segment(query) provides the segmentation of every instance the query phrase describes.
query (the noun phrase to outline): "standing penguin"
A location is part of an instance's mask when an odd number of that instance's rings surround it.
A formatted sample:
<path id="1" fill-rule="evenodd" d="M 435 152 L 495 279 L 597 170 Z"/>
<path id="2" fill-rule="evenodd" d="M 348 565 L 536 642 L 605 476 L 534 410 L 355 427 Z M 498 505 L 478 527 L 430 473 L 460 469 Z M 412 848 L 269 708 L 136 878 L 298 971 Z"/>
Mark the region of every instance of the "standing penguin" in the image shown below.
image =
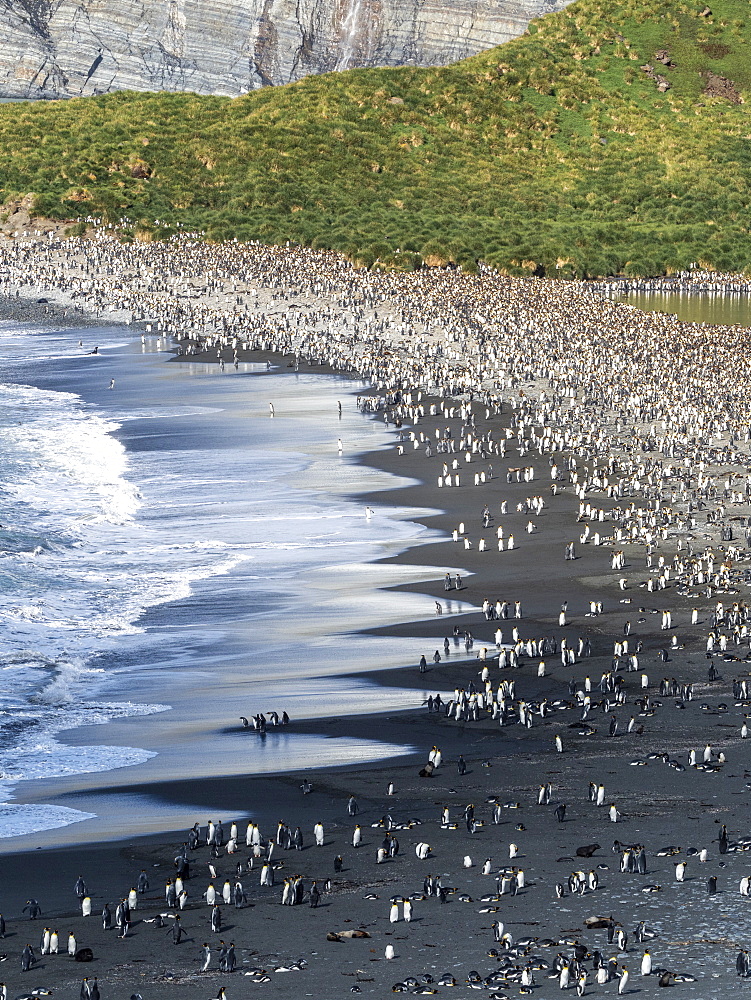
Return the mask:
<path id="1" fill-rule="evenodd" d="M 389 918 L 391 924 L 398 922 L 399 918 L 399 910 L 398 903 L 395 902 L 391 904 Z"/>
<path id="2" fill-rule="evenodd" d="M 67 947 L 68 953 L 70 957 L 75 957 L 77 946 L 76 939 L 74 933 L 70 932 L 69 934 Z"/>
<path id="3" fill-rule="evenodd" d="M 82 916 L 86 917 L 91 915 L 91 900 L 89 896 L 85 896 L 81 902 L 82 912 Z"/>
<path id="4" fill-rule="evenodd" d="M 218 905 L 214 905 L 211 914 L 211 926 L 212 932 L 219 932 L 221 929 L 222 917 L 220 908 Z"/>
<path id="5" fill-rule="evenodd" d="M 168 880 L 165 889 L 165 897 L 168 908 L 175 908 L 177 904 L 177 892 L 175 884 L 172 880 Z"/>
<path id="6" fill-rule="evenodd" d="M 719 853 L 724 854 L 728 852 L 728 838 L 727 829 L 724 823 L 721 827 L 719 838 Z"/>
<path id="7" fill-rule="evenodd" d="M 109 930 L 112 925 L 112 915 L 108 903 L 105 903 L 102 910 L 102 924 L 103 930 Z"/>
<path id="8" fill-rule="evenodd" d="M 35 960 L 33 949 L 31 945 L 27 943 L 22 952 L 21 960 L 22 968 L 22 973 L 30 970 Z"/>
<path id="9" fill-rule="evenodd" d="M 119 930 L 119 937 L 124 938 L 127 936 L 130 923 L 130 911 L 125 899 L 121 901 L 118 910 L 120 915 L 117 921 Z"/>
<path id="10" fill-rule="evenodd" d="M 651 974 L 652 970 L 652 961 L 649 949 L 645 950 L 642 958 L 640 971 L 642 976 L 647 976 Z"/>
<path id="11" fill-rule="evenodd" d="M 211 960 L 211 948 L 208 942 L 203 942 L 201 958 L 202 963 L 201 972 L 205 972 L 208 970 Z"/>
<path id="12" fill-rule="evenodd" d="M 736 959 L 736 971 L 739 976 L 746 978 L 749 976 L 749 953 L 744 949 L 738 952 Z"/>
<path id="13" fill-rule="evenodd" d="M 568 989 L 570 977 L 570 966 L 564 961 L 561 965 L 559 971 L 559 987 L 561 990 Z"/>
<path id="14" fill-rule="evenodd" d="M 629 972 L 624 965 L 621 970 L 618 986 L 618 995 L 622 995 L 625 991 L 628 983 L 629 977 Z"/>
<path id="15" fill-rule="evenodd" d="M 49 954 L 58 954 L 59 950 L 59 936 L 57 930 L 53 930 L 50 936 L 50 943 Z"/>

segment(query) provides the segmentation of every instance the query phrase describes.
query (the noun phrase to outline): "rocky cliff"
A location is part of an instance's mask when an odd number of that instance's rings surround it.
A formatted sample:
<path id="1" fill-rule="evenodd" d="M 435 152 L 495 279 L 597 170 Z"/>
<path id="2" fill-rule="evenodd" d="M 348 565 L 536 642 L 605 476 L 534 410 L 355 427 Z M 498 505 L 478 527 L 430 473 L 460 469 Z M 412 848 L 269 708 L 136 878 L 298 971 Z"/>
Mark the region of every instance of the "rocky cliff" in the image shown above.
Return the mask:
<path id="1" fill-rule="evenodd" d="M 520 35 L 530 19 L 567 4 L 568 0 L 150 0 L 0 0 L 0 97 L 48 98 L 90 95 L 119 89 L 189 91 L 233 96 L 268 84 L 283 84 L 311 74 L 364 66 L 445 65 Z"/>

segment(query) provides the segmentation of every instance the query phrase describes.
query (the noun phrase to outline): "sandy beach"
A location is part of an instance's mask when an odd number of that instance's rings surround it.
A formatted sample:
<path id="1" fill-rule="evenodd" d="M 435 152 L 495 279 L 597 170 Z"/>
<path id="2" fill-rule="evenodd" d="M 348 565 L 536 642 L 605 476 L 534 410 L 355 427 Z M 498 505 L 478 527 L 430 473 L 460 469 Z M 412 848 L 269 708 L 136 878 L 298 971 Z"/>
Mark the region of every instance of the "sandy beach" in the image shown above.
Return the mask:
<path id="1" fill-rule="evenodd" d="M 649 590 L 660 555 L 669 567 L 690 539 L 696 550 L 721 547 L 720 521 L 657 539 L 654 569 L 645 565 L 645 544 L 623 542 L 624 561 L 613 570 L 613 522 L 581 517 L 574 483 L 562 476 L 553 495 L 548 456 L 461 459 L 462 486 L 438 485 L 445 456 L 425 449 L 450 427 L 456 439 L 467 434 L 466 412 L 446 416 L 447 399 L 425 393 L 418 422 L 403 418 L 404 441 L 365 456 L 362 463 L 413 481 L 401 489 L 359 495 L 363 506 L 384 504 L 437 511 L 424 521 L 441 539 L 405 549 L 392 561 L 438 569 L 434 581 L 405 584 L 400 591 L 425 598 L 425 618 L 367 632 L 423 642 L 425 660 L 357 678 L 442 697 L 442 708 L 350 716 L 333 710 L 324 718 L 293 721 L 295 733 L 379 740 L 416 747 L 418 752 L 383 763 L 272 775 L 221 775 L 129 787 L 129 794 L 157 796 L 166 804 L 200 806 L 201 846 L 185 852 L 190 866 L 185 909 L 167 908 L 164 893 L 189 830 L 143 837 L 123 830 L 122 841 L 5 854 L 0 857 L 8 997 L 44 986 L 56 996 L 77 997 L 83 977 L 97 978 L 104 1000 L 216 997 L 224 986 L 228 1000 L 254 995 L 343 997 L 353 992 L 382 997 L 393 991 L 460 995 L 480 987 L 490 996 L 552 996 L 586 972 L 583 995 L 657 995 L 663 987 L 698 1000 L 737 992 L 736 955 L 746 948 L 744 878 L 751 746 L 741 735 L 748 702 L 733 683 L 748 676 L 747 641 L 705 651 L 718 599 L 728 607 L 746 600 L 743 539 L 735 541 L 734 574 L 711 597 L 670 577 L 664 589 Z M 263 858 L 250 859 L 245 820 L 238 822 L 237 852 L 226 850 L 231 823 L 250 812 L 265 842 L 276 839 L 279 820 L 302 831 L 302 850 L 273 847 L 274 886 L 260 884 Z M 475 401 L 476 432 L 500 438 L 514 425 L 521 390 L 539 397 L 540 382 L 521 382 L 499 408 Z M 484 666 L 493 692 L 510 683 L 507 718 L 483 706 L 476 720 L 444 710 L 462 692 L 485 692 Z M 126 938 L 102 927 L 102 906 L 114 908 L 146 872 Z M 240 880 L 244 900 L 221 905 L 222 927 L 213 933 L 205 892 Z M 304 893 L 300 905 L 280 907 L 284 880 L 300 877 Z M 222 820 L 226 839 L 214 858 L 206 842 L 207 820 Z M 290 355 L 252 349 L 238 357 L 286 368 Z M 612 501 L 601 488 L 588 498 L 601 508 L 645 503 L 636 493 Z M 39 955 L 43 927 L 59 931 L 61 955 Z M 164 361 L 218 363 L 216 351 L 192 340 L 199 353 Z M 80 965 L 65 953 L 70 931 L 94 959 Z M 220 942 L 234 943 L 236 971 L 219 971 Z M 84 877 L 92 915 L 83 917 L 73 886 Z M 586 919 L 613 917 L 616 938 L 586 925 Z M 498 654 L 517 643 L 523 644 L 516 665 L 499 666 Z M 579 541 L 584 520 L 603 533 L 602 545 Z M 29 941 L 38 958 L 31 972 L 21 972 L 21 949 Z M 509 618 L 489 618 L 480 608 L 507 601 Z M 512 706 L 534 706 L 532 725 L 521 725 Z M 436 746 L 443 758 L 430 776 L 419 775 Z M 534 479 L 519 482 L 509 467 L 534 465 Z M 614 960 L 607 983 L 597 984 L 596 965 Z M 378 861 L 378 848 L 396 838 L 399 852 Z M 37 898 L 42 916 L 30 921 L 22 907 Z M 295 370 L 334 371 L 300 357 Z M 207 972 L 200 972 L 204 941 L 213 951 Z M 265 736 L 246 730 L 248 742 L 279 738 L 274 728 Z M 643 847 L 644 871 L 625 871 Z M 63 735 L 71 743 L 88 739 L 81 728 Z M 651 953 L 652 972 L 642 976 L 644 951 Z M 526 500 L 539 496 L 545 505 L 533 514 Z M 555 652 L 540 652 L 541 639 L 555 640 Z M 186 938 L 173 944 L 176 915 Z M 323 846 L 315 846 L 314 826 L 323 824 Z M 476 610 L 453 615 L 456 600 Z M 562 663 L 564 638 L 575 662 Z M 355 823 L 362 829 L 361 845 L 352 846 Z M 748 517 L 747 497 L 732 514 Z M 614 643 L 630 645 L 614 662 Z M 412 902 L 411 920 L 404 920 L 404 898 Z M 348 815 L 349 797 L 357 799 L 357 815 Z M 106 804 L 106 776 L 96 792 Z M 682 882 L 675 875 L 679 862 L 687 862 Z M 314 881 L 321 902 L 309 905 Z M 429 892 L 438 878 L 444 898 Z M 603 785 L 600 806 L 589 797 Z M 577 558 L 563 558 L 573 540 Z M 411 430 L 425 435 L 413 448 Z M 241 728 L 229 718 L 226 733 Z M 486 480 L 471 484 L 480 468 Z"/>

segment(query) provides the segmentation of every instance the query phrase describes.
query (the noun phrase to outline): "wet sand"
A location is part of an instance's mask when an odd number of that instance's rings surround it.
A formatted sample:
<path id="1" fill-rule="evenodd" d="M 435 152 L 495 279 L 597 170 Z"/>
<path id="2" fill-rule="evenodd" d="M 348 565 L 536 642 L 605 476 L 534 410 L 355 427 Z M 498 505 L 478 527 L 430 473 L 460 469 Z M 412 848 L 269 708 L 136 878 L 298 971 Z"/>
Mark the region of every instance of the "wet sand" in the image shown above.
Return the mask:
<path id="1" fill-rule="evenodd" d="M 303 773 L 257 778 L 248 776 L 132 787 L 131 792 L 221 810 L 224 827 L 249 810 L 265 837 L 273 837 L 279 818 L 303 830 L 304 850 L 274 850 L 276 886 L 259 886 L 259 865 L 240 876 L 248 901 L 241 909 L 223 905 L 223 929 L 211 934 L 208 907 L 201 897 L 209 883 L 207 846 L 192 852 L 187 906 L 180 915 L 189 939 L 173 946 L 170 918 L 163 929 L 145 921 L 167 911 L 163 890 L 188 831 L 121 842 L 3 856 L 2 911 L 7 922 L 5 979 L 12 997 L 33 986 L 76 997 L 82 976 L 98 976 L 106 999 L 215 996 L 223 984 L 230 1000 L 259 993 L 281 997 L 349 995 L 353 984 L 364 994 L 383 997 L 408 976 L 453 974 L 461 988 L 432 985 L 440 993 L 463 994 L 473 969 L 483 977 L 500 968 L 491 923 L 501 919 L 512 938 L 539 938 L 514 964 L 535 966 L 536 997 L 552 996 L 559 984 L 544 967 L 579 941 L 631 970 L 627 993 L 657 994 L 659 977 L 638 975 L 643 949 L 650 946 L 655 966 L 695 976 L 698 982 L 671 982 L 680 996 L 723 997 L 736 989 L 735 953 L 743 941 L 745 901 L 737 889 L 746 867 L 742 852 L 718 853 L 719 823 L 727 823 L 731 841 L 745 834 L 749 744 L 739 738 L 744 708 L 733 703 L 731 678 L 748 673 L 747 664 L 717 661 L 721 679 L 709 684 L 702 627 L 688 625 L 691 601 L 669 590 L 647 595 L 642 549 L 631 545 L 625 571 L 630 589 L 618 590 L 620 572 L 607 570 L 609 549 L 577 545 L 579 559 L 564 562 L 564 547 L 575 532 L 576 497 L 566 490 L 550 501 L 531 536 L 523 531 L 528 514 L 515 512 L 502 519 L 519 546 L 510 552 L 468 550 L 451 540 L 450 531 L 463 519 L 468 535 L 479 536 L 484 503 L 496 513 L 501 499 L 514 511 L 518 500 L 550 488 L 541 477 L 534 483 L 507 483 L 500 475 L 483 487 L 437 488 L 435 457 L 391 451 L 368 456 L 366 461 L 422 481 L 388 496 L 388 502 L 443 510 L 428 522 L 446 533 L 446 540 L 407 551 L 396 559 L 461 571 L 464 585 L 460 593 L 443 591 L 443 570 L 425 597 L 426 621 L 388 628 L 390 635 L 424 635 L 428 671 L 420 675 L 416 664 L 370 676 L 379 683 L 409 686 L 450 699 L 454 689 L 479 683 L 479 649 L 495 654 L 494 632 L 499 623 L 509 641 L 513 625 L 526 637 L 590 637 L 593 654 L 568 667 L 549 656 L 545 677 L 537 677 L 537 658 L 524 657 L 520 668 L 502 671 L 489 659 L 491 680 L 514 679 L 518 697 L 560 706 L 528 729 L 491 720 L 457 722 L 428 710 L 294 723 L 296 731 L 384 739 L 424 748 L 417 754 L 384 764 L 310 772 L 313 792 L 302 795 Z M 620 732 L 608 737 L 608 715 L 592 710 L 592 734 L 580 736 L 568 685 L 611 670 L 612 644 L 632 621 L 631 641 L 643 640 L 639 672 L 625 673 L 626 705 L 616 710 Z M 40 957 L 32 973 L 20 973 L 20 949 L 29 940 L 36 949 L 44 925 L 59 929 L 63 951 L 69 930 L 95 954 L 92 964 L 77 964 L 66 955 Z M 479 611 L 459 617 L 433 614 L 434 600 L 447 606 L 452 594 L 479 606 L 485 598 L 523 601 L 523 619 L 488 623 Z M 102 929 L 99 914 L 104 901 L 114 907 L 144 869 L 151 887 L 139 900 L 127 939 Z M 641 673 L 648 673 L 652 697 L 661 676 L 695 682 L 695 698 L 678 708 L 674 697 L 661 697 L 654 713 L 640 713 Z M 332 885 L 316 910 L 304 905 L 280 908 L 281 881 L 292 874 Z M 586 930 L 585 917 L 609 914 L 630 933 L 626 953 L 607 945 L 605 930 Z M 647 875 L 620 873 L 615 840 L 646 846 Z M 717 772 L 687 767 L 687 750 L 708 744 L 728 758 Z M 516 895 L 481 901 L 497 891 L 496 874 L 508 866 L 525 871 L 525 885 Z M 218 889 L 249 858 L 241 822 L 239 853 L 216 860 Z M 670 606 L 683 648 L 657 659 L 666 641 L 657 610 Z M 416 894 L 412 922 L 389 923 L 390 898 Z M 390 813 L 400 853 L 380 865 L 375 860 Z M 566 880 L 576 870 L 598 872 L 597 890 L 571 895 Z M 235 943 L 239 969 L 230 975 L 217 969 L 218 939 Z M 73 889 L 79 873 L 87 880 L 94 915 L 82 918 Z M 676 882 L 673 865 L 691 848 L 708 849 L 707 861 L 689 858 L 685 882 Z M 423 894 L 424 877 L 432 874 L 451 890 L 445 904 Z M 430 779 L 418 775 L 432 745 L 442 748 L 443 762 Z M 632 931 L 641 919 L 658 933 L 646 946 L 634 943 Z M 605 783 L 606 805 L 601 809 L 588 801 L 588 782 Z M 39 899 L 43 918 L 29 922 L 20 912 L 30 896 Z M 205 940 L 215 949 L 209 972 L 200 973 L 200 949 Z M 369 937 L 329 941 L 326 934 L 362 928 Z M 451 636 L 454 626 L 473 631 L 471 651 Z M 483 825 L 470 833 L 463 812 L 470 802 Z M 596 986 L 591 971 L 586 993 L 614 993 L 617 983 Z M 320 820 L 326 830 L 324 847 L 313 846 L 313 825 Z M 577 846 L 601 844 L 590 861 L 576 857 Z M 538 787 L 551 782 L 551 803 L 537 806 Z M 264 968 L 270 981 L 255 983 L 241 973 Z M 355 820 L 346 814 L 347 797 L 355 794 L 360 810 Z M 355 821 L 363 825 L 362 847 L 350 846 Z M 601 617 L 585 617 L 592 599 L 604 602 Z M 420 862 L 414 848 L 421 841 L 431 846 L 430 858 Z M 666 753 L 686 768 L 676 771 L 653 755 Z M 518 983 L 497 984 L 498 993 L 519 996 Z M 706 879 L 718 876 L 718 895 L 707 895 Z M 569 625 L 558 627 L 558 613 L 565 599 Z M 442 806 L 449 807 L 452 830 L 440 824 Z M 308 963 L 302 971 L 277 972 L 302 959 Z M 609 802 L 617 803 L 619 823 L 608 821 Z M 468 772 L 460 776 L 455 762 L 462 753 Z M 495 799 L 501 804 L 499 824 L 491 821 Z M 560 802 L 567 805 L 564 823 L 553 811 Z M 681 854 L 657 856 L 667 846 L 680 848 Z M 624 732 L 632 714 L 640 732 Z M 556 753 L 554 735 L 562 734 L 563 754 Z M 389 943 L 396 949 L 393 961 L 383 957 Z M 343 857 L 343 871 L 334 872 L 335 856 Z M 518 844 L 518 856 L 509 859 L 509 844 Z M 196 815 L 204 830 L 209 815 Z"/>

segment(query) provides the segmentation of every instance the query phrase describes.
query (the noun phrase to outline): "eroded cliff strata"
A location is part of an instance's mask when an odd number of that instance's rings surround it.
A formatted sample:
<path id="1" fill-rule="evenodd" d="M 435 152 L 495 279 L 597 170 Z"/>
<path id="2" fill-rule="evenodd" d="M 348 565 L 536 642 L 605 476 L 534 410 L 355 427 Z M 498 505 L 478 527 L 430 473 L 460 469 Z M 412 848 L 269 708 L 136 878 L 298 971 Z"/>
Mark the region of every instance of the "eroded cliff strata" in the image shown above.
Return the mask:
<path id="1" fill-rule="evenodd" d="M 234 96 L 262 86 L 288 83 L 309 74 L 365 66 L 444 65 L 521 35 L 530 19 L 567 4 L 567 0 L 295 0 L 49 0 L 0 0 L 0 96 L 34 98 L 74 97 L 124 89 L 183 91 Z"/>

